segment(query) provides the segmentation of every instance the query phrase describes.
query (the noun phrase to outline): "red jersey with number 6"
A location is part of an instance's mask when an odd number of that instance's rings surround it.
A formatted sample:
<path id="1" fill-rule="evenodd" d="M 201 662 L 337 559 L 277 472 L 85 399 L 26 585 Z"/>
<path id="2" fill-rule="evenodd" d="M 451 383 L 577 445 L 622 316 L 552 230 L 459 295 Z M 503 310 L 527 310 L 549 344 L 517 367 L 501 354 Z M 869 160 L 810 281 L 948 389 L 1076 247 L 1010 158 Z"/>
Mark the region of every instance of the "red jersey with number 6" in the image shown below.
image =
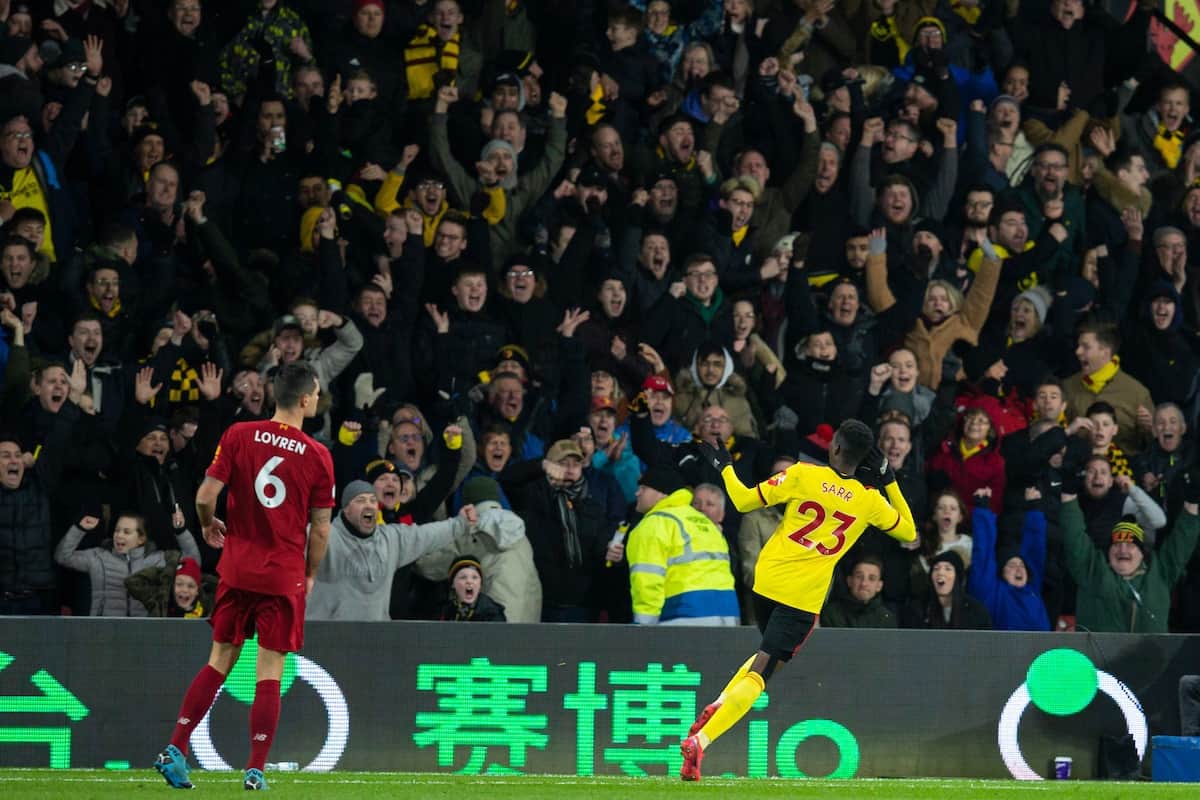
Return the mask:
<path id="1" fill-rule="evenodd" d="M 330 451 L 297 428 L 270 420 L 234 424 L 223 435 L 206 475 L 228 487 L 225 520 L 227 529 L 224 550 L 218 565 L 221 581 L 235 588 L 271 595 L 290 595 L 305 590 L 307 531 L 310 508 L 334 508 L 335 479 Z"/>

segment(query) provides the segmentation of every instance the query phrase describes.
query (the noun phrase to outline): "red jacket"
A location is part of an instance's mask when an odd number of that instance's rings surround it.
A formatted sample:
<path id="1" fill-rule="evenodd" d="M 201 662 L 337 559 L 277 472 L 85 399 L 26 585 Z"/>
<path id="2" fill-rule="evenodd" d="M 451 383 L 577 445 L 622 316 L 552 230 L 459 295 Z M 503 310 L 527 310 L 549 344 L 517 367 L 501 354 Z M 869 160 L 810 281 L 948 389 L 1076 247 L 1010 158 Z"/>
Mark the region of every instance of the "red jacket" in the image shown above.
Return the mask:
<path id="1" fill-rule="evenodd" d="M 972 499 L 976 491 L 984 487 L 990 488 L 992 493 L 990 506 L 993 513 L 999 514 L 1003 506 L 1003 497 L 1006 484 L 1004 459 L 992 444 L 964 461 L 957 439 L 944 441 L 929 463 L 929 471 L 940 471 L 946 475 L 954 489 L 968 506 L 973 506 Z"/>

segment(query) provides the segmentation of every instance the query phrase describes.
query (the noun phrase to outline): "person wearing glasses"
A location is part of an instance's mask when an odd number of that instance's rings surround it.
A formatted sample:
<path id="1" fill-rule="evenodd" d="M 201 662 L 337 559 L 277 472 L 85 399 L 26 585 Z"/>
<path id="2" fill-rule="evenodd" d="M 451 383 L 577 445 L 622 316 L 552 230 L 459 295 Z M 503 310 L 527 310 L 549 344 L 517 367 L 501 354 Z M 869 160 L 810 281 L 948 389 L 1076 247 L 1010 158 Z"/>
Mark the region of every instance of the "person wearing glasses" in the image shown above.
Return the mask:
<path id="1" fill-rule="evenodd" d="M 1083 196 L 1076 187 L 1068 183 L 1069 161 L 1067 148 L 1055 143 L 1044 143 L 1035 149 L 1032 164 L 1028 174 L 1016 193 L 1025 208 L 1030 240 L 1036 241 L 1045 229 L 1052 229 L 1056 223 L 1061 225 L 1068 235 L 1062 242 L 1070 252 L 1080 251 L 1085 231 L 1085 212 Z"/>
<path id="2" fill-rule="evenodd" d="M 672 374 L 687 363 L 698 346 L 707 341 L 732 350 L 734 334 L 732 304 L 719 285 L 718 267 L 710 254 L 696 252 L 685 261 L 684 270 L 685 293 L 680 297 L 665 297 L 647 315 L 643 331 L 643 341 L 663 355 Z"/>
<path id="3" fill-rule="evenodd" d="M 63 184 L 52 176 L 63 176 L 65 162 L 77 140 L 81 124 L 91 102 L 103 65 L 100 41 L 90 36 L 84 44 L 82 61 L 88 70 L 64 92 L 61 110 L 51 124 L 67 134 L 46 137 L 44 144 L 40 149 L 35 141 L 32 121 L 41 119 L 42 97 L 32 79 L 44 66 L 36 47 L 24 39 L 7 40 L 0 49 L 0 64 L 13 64 L 16 74 L 10 72 L 0 83 L 0 97 L 4 98 L 4 110 L 0 114 L 0 199 L 0 225 L 6 225 L 18 207 L 34 207 L 46 216 L 45 236 L 40 251 L 53 263 L 57 261 L 57 252 L 71 253 L 75 233 L 66 222 L 75 215 L 68 211 L 70 200 L 64 196 Z"/>

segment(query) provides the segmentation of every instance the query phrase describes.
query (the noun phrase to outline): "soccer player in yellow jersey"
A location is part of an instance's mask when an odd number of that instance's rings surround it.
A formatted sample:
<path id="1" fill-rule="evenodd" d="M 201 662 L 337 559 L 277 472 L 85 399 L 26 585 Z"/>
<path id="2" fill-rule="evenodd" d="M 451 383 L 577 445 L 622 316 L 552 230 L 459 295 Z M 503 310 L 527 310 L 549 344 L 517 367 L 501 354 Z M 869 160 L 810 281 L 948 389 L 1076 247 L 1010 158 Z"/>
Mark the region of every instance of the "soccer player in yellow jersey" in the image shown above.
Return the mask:
<path id="1" fill-rule="evenodd" d="M 795 655 L 815 626 L 831 583 L 834 567 L 870 525 L 906 543 L 915 540 L 917 534 L 912 515 L 883 453 L 875 445 L 871 430 L 859 420 L 848 420 L 839 427 L 829 449 L 829 466 L 798 463 L 754 487 L 745 487 L 732 469 L 731 457 L 725 449 L 702 444 L 703 451 L 721 474 L 730 498 L 739 511 L 744 512 L 779 503 L 787 503 L 784 517 L 764 547 L 757 562 L 753 589 L 756 615 L 763 637 L 758 651 L 743 663 L 716 700 L 705 708 L 681 744 L 683 781 L 700 780 L 700 768 L 705 748 L 737 722 L 749 710 L 776 669 Z"/>

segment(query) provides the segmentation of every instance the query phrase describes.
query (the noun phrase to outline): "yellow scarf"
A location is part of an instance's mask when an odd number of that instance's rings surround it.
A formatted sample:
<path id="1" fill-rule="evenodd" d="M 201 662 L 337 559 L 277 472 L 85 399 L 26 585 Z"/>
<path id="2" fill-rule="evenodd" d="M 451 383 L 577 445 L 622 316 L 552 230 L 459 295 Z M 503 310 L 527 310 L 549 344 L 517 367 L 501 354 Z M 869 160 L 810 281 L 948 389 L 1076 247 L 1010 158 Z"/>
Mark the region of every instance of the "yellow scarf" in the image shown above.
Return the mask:
<path id="1" fill-rule="evenodd" d="M 193 609 L 184 613 L 183 617 L 191 619 L 202 618 L 205 616 L 205 610 L 201 602 L 198 599 Z"/>
<path id="2" fill-rule="evenodd" d="M 45 254 L 51 262 L 56 262 L 51 225 L 51 220 L 47 198 L 44 193 L 33 168 L 28 167 L 13 171 L 11 192 L 0 186 L 0 200 L 8 200 L 15 209 L 34 208 L 41 212 L 45 222 L 43 242 L 39 252 Z"/>
<path id="3" fill-rule="evenodd" d="M 430 98 L 434 93 L 433 77 L 439 70 L 458 71 L 460 49 L 461 33 L 457 33 L 449 40 L 443 43 L 438 37 L 436 29 L 428 25 L 420 26 L 404 52 L 407 79 L 410 99 L 418 100 Z"/>
<path id="4" fill-rule="evenodd" d="M 971 5 L 966 5 L 962 4 L 956 0 L 951 0 L 951 5 L 952 11 L 970 25 L 974 25 L 978 20 L 982 12 L 981 4 Z"/>
<path id="5" fill-rule="evenodd" d="M 507 209 L 507 198 L 504 190 L 501 186 L 497 185 L 492 187 L 481 187 L 481 191 L 489 196 L 489 204 L 483 211 L 481 215 L 489 225 L 495 225 L 504 219 Z"/>
<path id="6" fill-rule="evenodd" d="M 1169 131 L 1165 126 L 1160 124 L 1153 145 L 1162 157 L 1168 168 L 1174 169 L 1178 163 L 1182 153 L 1182 143 L 1185 137 L 1185 132 L 1181 130 Z"/>
<path id="7" fill-rule="evenodd" d="M 318 206 L 315 206 L 305 210 L 301 217 L 299 239 L 300 251 L 304 253 L 311 253 L 315 252 L 315 246 L 313 241 L 317 223 L 324 209 Z"/>
<path id="8" fill-rule="evenodd" d="M 735 245 L 736 246 L 740 246 L 748 233 L 748 225 L 746 225 L 732 232 L 732 239 Z"/>
<path id="9" fill-rule="evenodd" d="M 1133 473 L 1125 452 L 1114 443 L 1110 443 L 1105 455 L 1110 465 L 1111 471 L 1114 477 L 1123 475 L 1133 477 Z"/>
<path id="10" fill-rule="evenodd" d="M 179 358 L 173 368 L 170 378 L 168 393 L 168 398 L 171 403 L 197 403 L 200 398 L 198 386 L 199 382 L 199 376 L 194 368 L 190 366 L 186 360 Z"/>
<path id="11" fill-rule="evenodd" d="M 899 62 L 903 65 L 910 46 L 899 33 L 894 16 L 890 17 L 880 17 L 873 22 L 870 29 L 870 35 L 879 42 L 886 42 L 895 39 Z"/>
<path id="12" fill-rule="evenodd" d="M 606 113 L 607 109 L 603 102 L 604 94 L 604 88 L 602 84 L 598 83 L 592 91 L 590 95 L 591 103 L 585 113 L 585 119 L 589 125 L 594 125 L 598 123 Z"/>
<path id="13" fill-rule="evenodd" d="M 979 444 L 972 447 L 967 444 L 965 438 L 960 438 L 959 445 L 960 454 L 964 462 L 973 456 L 983 451 L 988 445 L 988 440 L 982 440 Z"/>
<path id="14" fill-rule="evenodd" d="M 89 302 L 93 309 L 99 312 L 110 319 L 114 319 L 121 312 L 121 303 L 119 297 L 115 299 L 113 307 L 111 311 L 105 312 L 101 307 L 97 299 L 89 295 Z"/>
<path id="15" fill-rule="evenodd" d="M 1100 394 L 1108 383 L 1113 379 L 1119 370 L 1120 364 L 1119 357 L 1114 356 L 1110 362 L 1091 375 L 1087 375 L 1083 376 L 1082 381 L 1085 387 L 1091 392 L 1096 395 Z"/>

